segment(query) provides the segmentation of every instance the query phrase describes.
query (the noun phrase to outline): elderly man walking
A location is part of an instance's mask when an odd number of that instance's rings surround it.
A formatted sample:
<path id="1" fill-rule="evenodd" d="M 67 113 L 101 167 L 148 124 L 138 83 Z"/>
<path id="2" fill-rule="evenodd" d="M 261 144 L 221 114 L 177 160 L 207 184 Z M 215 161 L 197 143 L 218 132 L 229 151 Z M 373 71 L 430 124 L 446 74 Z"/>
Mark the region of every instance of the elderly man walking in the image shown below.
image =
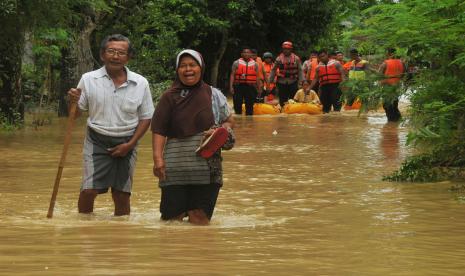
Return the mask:
<path id="1" fill-rule="evenodd" d="M 154 109 L 148 81 L 142 76 L 131 71 L 125 66 L 134 53 L 128 37 L 118 34 L 107 36 L 102 42 L 100 50 L 100 58 L 104 66 L 97 70 L 83 74 L 77 88 L 73 88 L 68 91 L 71 100 L 78 103 L 79 110 L 88 112 L 87 127 L 87 133 L 84 141 L 83 156 L 83 176 L 78 204 L 79 213 L 93 213 L 94 200 L 98 194 L 106 193 L 111 186 L 112 197 L 115 205 L 114 216 L 129 215 L 130 211 L 130 201 L 138 140 L 143 136 L 150 124 Z"/>

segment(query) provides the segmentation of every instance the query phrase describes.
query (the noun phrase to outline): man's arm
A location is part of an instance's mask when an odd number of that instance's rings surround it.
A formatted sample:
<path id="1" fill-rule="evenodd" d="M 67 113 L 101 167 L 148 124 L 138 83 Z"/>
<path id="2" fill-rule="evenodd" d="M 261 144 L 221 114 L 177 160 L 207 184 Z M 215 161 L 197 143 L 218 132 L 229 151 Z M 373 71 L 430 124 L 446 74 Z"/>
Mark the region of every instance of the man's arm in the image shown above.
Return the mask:
<path id="1" fill-rule="evenodd" d="M 277 58 L 275 61 L 270 73 L 269 78 L 269 83 L 272 83 L 274 80 L 278 66 L 279 59 Z"/>
<path id="2" fill-rule="evenodd" d="M 383 62 L 379 68 L 378 71 L 378 73 L 384 75 L 385 71 L 387 66 L 385 62 Z"/>
<path id="3" fill-rule="evenodd" d="M 137 126 L 134 134 L 128 142 L 118 145 L 115 147 L 108 149 L 110 152 L 112 157 L 121 157 L 126 156 L 127 153 L 136 146 L 138 140 L 143 137 L 143 136 L 149 127 L 150 125 L 151 119 L 142 119 L 141 121 L 140 119 L 138 126 Z"/>
<path id="4" fill-rule="evenodd" d="M 256 83 L 258 95 L 260 97 L 262 93 L 263 89 L 263 86 L 262 81 L 259 76 L 260 76 L 259 72 L 259 68 L 258 63 L 255 63 L 255 70 L 257 73 L 256 79 Z"/>
<path id="5" fill-rule="evenodd" d="M 336 63 L 336 68 L 340 74 L 341 76 L 341 80 L 344 81 L 346 80 L 346 75 L 342 65 L 340 63 Z"/>
<path id="6" fill-rule="evenodd" d="M 298 73 L 299 84 L 302 84 L 305 79 L 304 80 L 304 75 L 302 69 L 302 64 L 300 59 L 297 59 L 297 63 Z"/>
<path id="7" fill-rule="evenodd" d="M 233 85 L 235 76 L 235 72 L 237 68 L 236 62 L 234 62 L 232 66 L 231 71 L 229 83 L 229 87 L 231 94 L 234 94 L 234 90 Z"/>
<path id="8" fill-rule="evenodd" d="M 319 73 L 318 66 L 315 73 L 315 76 L 310 85 L 310 89 L 311 91 L 314 87 L 319 78 Z"/>

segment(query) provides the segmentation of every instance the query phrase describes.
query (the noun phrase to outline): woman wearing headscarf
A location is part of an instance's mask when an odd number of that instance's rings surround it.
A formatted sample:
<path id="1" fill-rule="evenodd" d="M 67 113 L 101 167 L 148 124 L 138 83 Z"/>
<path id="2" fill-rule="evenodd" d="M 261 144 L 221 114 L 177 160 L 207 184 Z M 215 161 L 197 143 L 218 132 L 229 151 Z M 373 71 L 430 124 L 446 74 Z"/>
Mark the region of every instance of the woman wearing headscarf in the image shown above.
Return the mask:
<path id="1" fill-rule="evenodd" d="M 182 51 L 177 55 L 176 64 L 176 77 L 171 87 L 163 93 L 154 113 L 151 129 L 153 133 L 152 137 L 154 165 L 153 169 L 154 175 L 158 177 L 161 190 L 160 212 L 162 220 L 182 220 L 187 216 L 190 223 L 204 225 L 208 224 L 212 216 L 220 188 L 223 184 L 221 148 L 209 158 L 203 158 L 195 152 L 203 140 L 211 135 L 217 127 L 224 127 L 227 131 L 227 139 L 222 148 L 226 150 L 232 148 L 234 144 L 234 137 L 232 129 L 234 122 L 225 97 L 219 90 L 206 84 L 202 79 L 204 71 L 204 62 L 201 54 L 196 51 L 188 49 Z"/>

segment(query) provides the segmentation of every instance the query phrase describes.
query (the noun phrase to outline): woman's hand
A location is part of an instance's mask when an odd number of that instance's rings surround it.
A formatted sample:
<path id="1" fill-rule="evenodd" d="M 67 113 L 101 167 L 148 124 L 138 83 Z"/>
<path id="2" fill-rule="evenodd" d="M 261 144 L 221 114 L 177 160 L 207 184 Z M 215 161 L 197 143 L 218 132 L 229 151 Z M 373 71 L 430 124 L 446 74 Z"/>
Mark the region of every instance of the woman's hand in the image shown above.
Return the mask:
<path id="1" fill-rule="evenodd" d="M 161 158 L 155 160 L 153 168 L 153 174 L 161 180 L 165 180 L 166 178 L 166 173 L 165 168 L 166 170 L 165 162 L 163 158 Z"/>
<path id="2" fill-rule="evenodd" d="M 215 129 L 212 128 L 206 131 L 204 131 L 204 135 L 203 140 L 207 139 L 208 137 L 212 135 L 215 130 Z"/>

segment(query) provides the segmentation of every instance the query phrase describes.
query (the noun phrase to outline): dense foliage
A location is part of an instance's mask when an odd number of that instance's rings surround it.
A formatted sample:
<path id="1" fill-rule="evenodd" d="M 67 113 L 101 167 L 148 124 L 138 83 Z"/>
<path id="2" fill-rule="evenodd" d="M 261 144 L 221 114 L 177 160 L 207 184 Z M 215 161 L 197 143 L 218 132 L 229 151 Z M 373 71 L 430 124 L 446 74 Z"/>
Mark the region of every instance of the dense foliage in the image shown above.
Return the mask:
<path id="1" fill-rule="evenodd" d="M 363 11 L 361 19 L 355 28 L 346 34 L 349 38 L 350 43 L 369 53 L 381 53 L 388 47 L 395 47 L 403 59 L 412 66 L 417 66 L 420 70 L 415 79 L 409 82 L 403 91 L 412 91 L 408 122 L 412 130 L 408 137 L 408 143 L 415 146 L 419 155 L 407 159 L 399 171 L 385 178 L 391 180 L 425 181 L 463 177 L 463 169 L 465 165 L 465 55 L 465 2 L 457 0 L 404 0 L 397 3 L 377 4 Z M 375 106 L 377 100 L 386 96 L 374 87 L 370 89 L 362 89 L 360 95 L 369 108 Z M 370 82 L 365 87 L 374 84 Z"/>
<path id="2" fill-rule="evenodd" d="M 146 76 L 153 85 L 173 79 L 173 66 L 175 55 L 181 48 L 194 48 L 203 53 L 207 65 L 206 80 L 220 87 L 225 87 L 231 64 L 238 56 L 242 45 L 248 45 L 256 48 L 262 53 L 269 49 L 276 54 L 283 40 L 293 40 L 297 50 L 306 56 L 309 47 L 324 35 L 340 6 L 337 1 L 302 0 L 298 1 L 277 1 L 233 0 L 229 1 L 187 0 L 148 1 L 138 0 L 40 0 L 36 1 L 18 0 L 5 0 L 0 3 L 0 18 L 2 22 L 0 49 L 3 55 L 0 59 L 0 121 L 10 125 L 21 125 L 26 108 L 35 112 L 57 106 L 59 116 L 67 116 L 66 90 L 77 83 L 83 73 L 99 67 L 99 43 L 107 34 L 120 33 L 129 36 L 138 53 L 129 65 L 133 70 Z"/>

